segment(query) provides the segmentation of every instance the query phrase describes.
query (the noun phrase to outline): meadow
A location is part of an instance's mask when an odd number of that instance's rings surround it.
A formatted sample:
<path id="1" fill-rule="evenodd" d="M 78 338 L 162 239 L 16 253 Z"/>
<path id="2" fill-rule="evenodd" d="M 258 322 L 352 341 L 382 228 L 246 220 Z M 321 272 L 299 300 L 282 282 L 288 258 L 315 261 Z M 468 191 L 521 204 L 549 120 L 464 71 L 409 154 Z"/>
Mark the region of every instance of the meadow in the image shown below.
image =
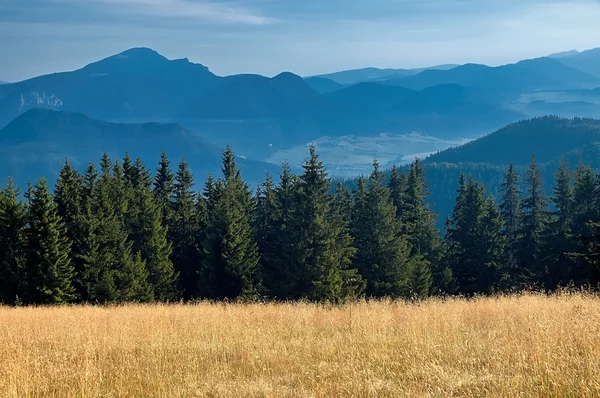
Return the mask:
<path id="1" fill-rule="evenodd" d="M 553 296 L 525 294 L 518 296 L 473 299 L 433 299 L 418 303 L 384 301 L 355 303 L 337 307 L 303 303 L 277 304 L 198 304 L 46 307 L 0 307 L 0 397 L 404 397 L 600 397 L 600 299 L 589 294 L 564 294 Z"/>

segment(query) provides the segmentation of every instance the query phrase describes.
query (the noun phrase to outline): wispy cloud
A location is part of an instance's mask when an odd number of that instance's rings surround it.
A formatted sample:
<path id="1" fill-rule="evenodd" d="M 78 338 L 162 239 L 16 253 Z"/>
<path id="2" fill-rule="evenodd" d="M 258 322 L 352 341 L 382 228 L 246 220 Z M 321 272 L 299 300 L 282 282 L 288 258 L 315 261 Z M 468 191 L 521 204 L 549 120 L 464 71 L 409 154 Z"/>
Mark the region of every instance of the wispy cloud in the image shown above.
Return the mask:
<path id="1" fill-rule="evenodd" d="M 119 13 L 142 16 L 147 16 L 167 18 L 188 18 L 202 19 L 213 22 L 236 23 L 255 25 L 263 25 L 274 21 L 273 19 L 244 8 L 232 2 L 226 3 L 219 3 L 210 1 L 194 0 L 54 0 L 55 2 L 75 4 L 79 6 L 87 6 L 101 8 L 103 12 Z"/>

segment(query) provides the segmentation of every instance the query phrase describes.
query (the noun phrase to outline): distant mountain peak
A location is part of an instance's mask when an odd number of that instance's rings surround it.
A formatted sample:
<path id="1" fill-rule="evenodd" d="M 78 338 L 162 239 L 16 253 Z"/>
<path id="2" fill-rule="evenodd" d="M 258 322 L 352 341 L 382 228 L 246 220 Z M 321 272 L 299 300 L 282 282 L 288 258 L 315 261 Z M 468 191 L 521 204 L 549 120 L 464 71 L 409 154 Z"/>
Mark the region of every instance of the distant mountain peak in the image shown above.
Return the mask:
<path id="1" fill-rule="evenodd" d="M 273 80 L 280 81 L 303 81 L 302 77 L 290 72 L 283 72 L 273 77 Z"/>
<path id="2" fill-rule="evenodd" d="M 551 54 L 547 57 L 552 58 L 566 58 L 575 56 L 579 54 L 580 54 L 580 52 L 574 49 L 573 50 L 565 51 Z"/>
<path id="3" fill-rule="evenodd" d="M 145 57 L 158 57 L 167 59 L 161 55 L 156 51 L 150 48 L 142 47 L 134 47 L 136 48 L 131 48 L 113 56 L 113 57 L 122 59 L 126 59 L 132 57 L 136 58 Z"/>

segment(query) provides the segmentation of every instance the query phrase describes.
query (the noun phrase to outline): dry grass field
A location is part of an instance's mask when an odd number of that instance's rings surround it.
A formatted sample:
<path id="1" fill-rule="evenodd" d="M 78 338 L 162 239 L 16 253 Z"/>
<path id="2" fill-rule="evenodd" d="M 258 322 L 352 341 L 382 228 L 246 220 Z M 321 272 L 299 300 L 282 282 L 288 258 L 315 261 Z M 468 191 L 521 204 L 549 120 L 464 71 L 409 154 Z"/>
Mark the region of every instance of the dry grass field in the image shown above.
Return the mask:
<path id="1" fill-rule="evenodd" d="M 129 306 L 116 307 L 0 308 L 0 397 L 293 397 L 439 397 L 449 396 L 536 397 L 600 397 L 600 300 L 591 296 L 576 294 L 551 297 L 529 295 L 472 300 L 428 301 L 419 305 L 388 302 L 362 303 L 332 308 L 308 304 L 262 305 L 220 304 Z"/>

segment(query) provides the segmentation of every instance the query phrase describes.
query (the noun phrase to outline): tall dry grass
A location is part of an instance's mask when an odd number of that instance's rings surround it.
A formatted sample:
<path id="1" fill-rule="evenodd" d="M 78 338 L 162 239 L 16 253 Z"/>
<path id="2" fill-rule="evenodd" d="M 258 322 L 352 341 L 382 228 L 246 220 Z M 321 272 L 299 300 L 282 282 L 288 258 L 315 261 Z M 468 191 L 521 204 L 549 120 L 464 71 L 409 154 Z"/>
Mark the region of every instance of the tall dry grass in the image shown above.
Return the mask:
<path id="1" fill-rule="evenodd" d="M 592 296 L 578 294 L 558 297 L 530 296 L 446 301 L 432 300 L 419 305 L 388 302 L 360 303 L 335 309 L 309 304 L 227 305 L 217 304 L 104 307 L 29 308 L 0 308 L 0 397 L 296 397 L 407 396 L 589 397 L 600 396 L 600 301 Z"/>

